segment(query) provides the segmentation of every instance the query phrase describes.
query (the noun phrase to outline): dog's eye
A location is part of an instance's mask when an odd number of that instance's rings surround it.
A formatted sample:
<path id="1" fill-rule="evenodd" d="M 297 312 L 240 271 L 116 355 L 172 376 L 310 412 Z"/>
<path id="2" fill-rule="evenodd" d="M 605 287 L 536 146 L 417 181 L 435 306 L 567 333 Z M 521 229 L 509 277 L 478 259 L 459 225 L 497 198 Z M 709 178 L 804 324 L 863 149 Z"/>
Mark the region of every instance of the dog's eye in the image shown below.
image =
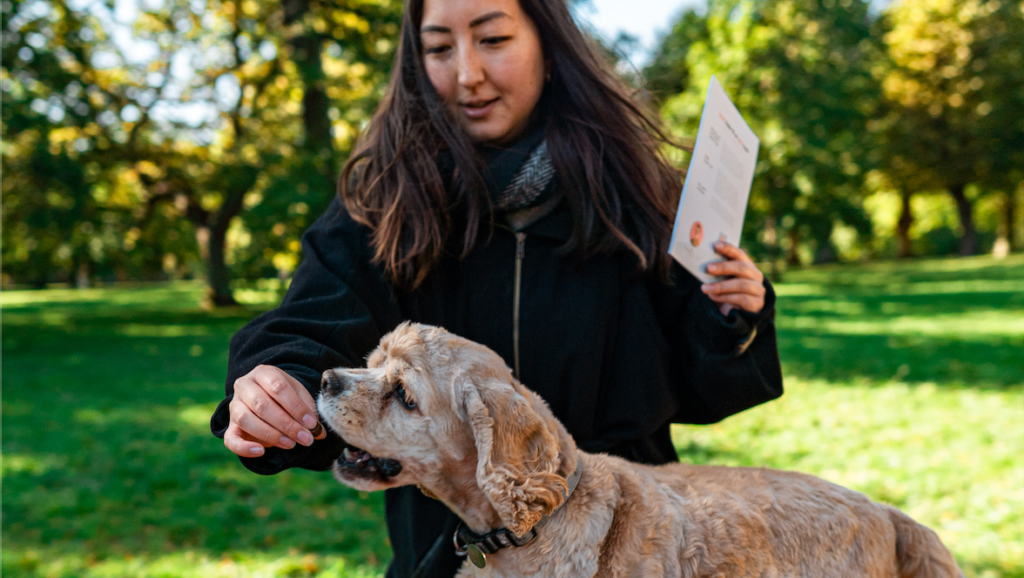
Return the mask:
<path id="1" fill-rule="evenodd" d="M 405 408 L 409 410 L 415 410 L 417 406 L 415 402 L 409 398 L 403 386 L 399 384 L 396 390 L 398 399 Z"/>

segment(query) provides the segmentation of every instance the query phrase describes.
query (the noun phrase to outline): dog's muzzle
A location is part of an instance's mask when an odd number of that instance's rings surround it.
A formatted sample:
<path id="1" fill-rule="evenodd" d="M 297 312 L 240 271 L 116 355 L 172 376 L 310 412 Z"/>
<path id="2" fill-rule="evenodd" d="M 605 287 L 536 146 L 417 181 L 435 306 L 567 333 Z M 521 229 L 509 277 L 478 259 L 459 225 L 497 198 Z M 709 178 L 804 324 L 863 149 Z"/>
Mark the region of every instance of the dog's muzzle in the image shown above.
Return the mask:
<path id="1" fill-rule="evenodd" d="M 322 391 L 330 395 L 339 395 L 344 389 L 344 385 L 343 380 L 332 370 L 330 369 L 323 372 L 321 385 L 322 387 Z"/>

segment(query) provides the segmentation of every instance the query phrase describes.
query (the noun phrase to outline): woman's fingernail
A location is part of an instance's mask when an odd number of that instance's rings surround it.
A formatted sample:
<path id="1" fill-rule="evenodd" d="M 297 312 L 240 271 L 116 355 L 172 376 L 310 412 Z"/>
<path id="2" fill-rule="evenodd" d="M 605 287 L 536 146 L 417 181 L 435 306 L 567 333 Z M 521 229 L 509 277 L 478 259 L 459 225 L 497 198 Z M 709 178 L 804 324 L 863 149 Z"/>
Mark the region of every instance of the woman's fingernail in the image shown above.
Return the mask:
<path id="1" fill-rule="evenodd" d="M 283 446 L 290 449 L 296 445 L 294 441 L 286 436 L 280 436 L 279 443 Z"/>
<path id="2" fill-rule="evenodd" d="M 311 429 L 315 427 L 318 421 L 311 415 L 307 414 L 303 416 L 302 420 L 304 424 L 307 429 Z"/>
<path id="3" fill-rule="evenodd" d="M 710 285 L 708 284 L 702 284 L 701 286 L 701 290 L 704 292 L 708 292 L 710 289 Z"/>
<path id="4" fill-rule="evenodd" d="M 264 454 L 264 448 L 260 446 L 254 446 L 250 448 L 250 454 L 253 456 L 260 456 Z"/>
<path id="5" fill-rule="evenodd" d="M 309 431 L 302 431 L 298 434 L 299 442 L 307 446 L 313 443 L 313 438 Z"/>

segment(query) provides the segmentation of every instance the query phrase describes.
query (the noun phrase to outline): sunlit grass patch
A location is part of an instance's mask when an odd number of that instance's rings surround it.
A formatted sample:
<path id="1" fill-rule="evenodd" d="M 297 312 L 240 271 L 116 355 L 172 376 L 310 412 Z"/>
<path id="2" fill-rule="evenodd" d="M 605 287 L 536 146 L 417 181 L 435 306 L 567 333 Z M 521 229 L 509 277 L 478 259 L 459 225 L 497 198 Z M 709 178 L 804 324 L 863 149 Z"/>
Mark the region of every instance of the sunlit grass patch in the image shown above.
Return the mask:
<path id="1" fill-rule="evenodd" d="M 218 556 L 187 550 L 152 555 L 99 558 L 88 552 L 42 548 L 25 551 L 17 555 L 5 551 L 3 561 L 3 575 L 12 578 L 19 576 L 37 576 L 41 578 L 97 578 L 120 577 L 143 578 L 165 578 L 171 576 L 178 578 L 377 578 L 384 575 L 379 567 L 352 565 L 344 556 L 289 553 L 278 555 L 261 552 L 235 552 L 230 555 Z"/>
<path id="2" fill-rule="evenodd" d="M 849 292 L 861 288 L 871 291 L 884 290 L 890 292 L 924 290 L 922 291 L 946 292 L 940 289 L 961 292 L 972 292 L 987 287 L 1012 288 L 1012 281 L 1021 280 L 1024 275 L 1024 254 L 1016 254 L 1000 260 L 987 256 L 963 258 L 938 258 L 873 262 L 854 266 L 842 264 L 819 266 L 785 273 L 785 281 L 798 287 L 805 286 L 831 287 L 845 286 Z"/>
<path id="3" fill-rule="evenodd" d="M 787 328 L 818 330 L 834 334 L 851 335 L 876 335 L 880 334 L 956 338 L 969 336 L 973 340 L 992 340 L 998 342 L 1005 338 L 1020 338 L 1024 324 L 1024 309 L 1019 313 L 995 310 L 960 313 L 917 315 L 903 315 L 896 313 L 886 318 L 871 317 L 866 315 L 855 315 L 851 318 L 846 316 L 825 319 L 798 315 L 807 309 L 797 309 L 783 323 Z M 850 306 L 851 311 L 864 308 Z M 1017 340 L 1024 346 L 1024 340 Z"/>

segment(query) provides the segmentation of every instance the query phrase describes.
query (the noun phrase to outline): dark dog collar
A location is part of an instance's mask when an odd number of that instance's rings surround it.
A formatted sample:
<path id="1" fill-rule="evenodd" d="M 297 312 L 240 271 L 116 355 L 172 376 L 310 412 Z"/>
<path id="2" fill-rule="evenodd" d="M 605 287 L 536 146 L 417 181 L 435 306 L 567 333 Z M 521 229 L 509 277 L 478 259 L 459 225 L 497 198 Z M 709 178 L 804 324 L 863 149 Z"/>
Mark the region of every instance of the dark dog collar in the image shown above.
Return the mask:
<path id="1" fill-rule="evenodd" d="M 518 537 L 509 529 L 502 527 L 481 535 L 474 532 L 460 522 L 453 537 L 457 556 L 467 556 L 473 564 L 479 568 L 484 568 L 486 564 L 486 555 L 511 546 L 520 547 L 529 544 L 539 535 L 539 531 L 555 512 L 545 516 L 526 533 L 522 537 Z M 583 471 L 583 459 L 577 454 L 577 464 L 574 471 L 567 480 L 567 490 L 562 504 L 559 508 L 563 507 L 571 496 L 579 482 Z"/>

